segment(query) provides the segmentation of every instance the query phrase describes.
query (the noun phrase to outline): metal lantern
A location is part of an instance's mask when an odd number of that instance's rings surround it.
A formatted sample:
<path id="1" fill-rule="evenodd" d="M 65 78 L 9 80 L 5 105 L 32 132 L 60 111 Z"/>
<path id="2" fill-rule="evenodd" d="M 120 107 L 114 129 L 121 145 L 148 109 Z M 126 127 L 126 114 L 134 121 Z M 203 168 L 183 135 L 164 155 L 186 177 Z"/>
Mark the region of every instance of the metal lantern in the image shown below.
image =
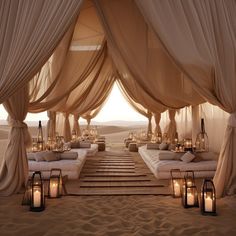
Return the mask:
<path id="1" fill-rule="evenodd" d="M 162 141 L 162 134 L 163 133 L 159 132 L 157 134 L 157 143 L 161 143 Z"/>
<path id="2" fill-rule="evenodd" d="M 201 151 L 209 151 L 209 142 L 207 133 L 205 131 L 204 119 L 201 119 L 201 132 L 199 133 L 198 134 L 195 142 L 196 150 Z"/>
<path id="3" fill-rule="evenodd" d="M 208 179 L 204 179 L 201 191 L 201 211 L 203 215 L 211 215 L 215 216 L 216 214 L 216 199 L 215 188 L 212 180 Z"/>
<path id="4" fill-rule="evenodd" d="M 187 137 L 184 141 L 184 150 L 187 151 L 192 151 L 192 139 L 188 138 Z"/>
<path id="5" fill-rule="evenodd" d="M 38 151 L 38 147 L 37 138 L 32 138 L 32 152 L 37 152 Z"/>
<path id="6" fill-rule="evenodd" d="M 32 187 L 31 180 L 30 178 L 27 182 L 25 191 L 22 202 L 22 205 L 30 205 L 31 203 Z"/>
<path id="7" fill-rule="evenodd" d="M 42 211 L 45 209 L 45 201 L 44 190 L 44 186 L 41 173 L 40 171 L 37 171 L 33 173 L 31 181 L 31 199 L 30 210 L 33 211 L 37 212 Z"/>
<path id="8" fill-rule="evenodd" d="M 75 141 L 77 138 L 76 130 L 73 129 L 71 135 L 72 133 L 72 141 Z"/>
<path id="9" fill-rule="evenodd" d="M 176 132 L 175 135 L 174 142 L 173 143 L 177 145 L 178 143 L 178 132 Z"/>
<path id="10" fill-rule="evenodd" d="M 171 172 L 171 183 L 173 192 L 172 196 L 175 198 L 177 198 L 181 197 L 182 193 L 181 191 L 182 189 L 183 180 L 181 176 L 181 172 L 180 169 L 171 169 L 170 174 Z"/>
<path id="11" fill-rule="evenodd" d="M 44 146 L 43 133 L 41 121 L 39 121 L 38 130 L 37 139 L 38 151 L 40 151 L 44 150 Z"/>
<path id="12" fill-rule="evenodd" d="M 48 194 L 49 198 L 57 198 L 61 197 L 62 193 L 62 173 L 61 169 L 51 169 L 50 174 L 49 184 L 48 189 Z"/>
<path id="13" fill-rule="evenodd" d="M 199 207 L 198 196 L 197 189 L 195 183 L 194 176 L 194 172 L 192 171 L 186 171 L 185 174 L 184 181 L 183 179 L 182 196 L 182 203 L 185 208 L 195 207 Z"/>

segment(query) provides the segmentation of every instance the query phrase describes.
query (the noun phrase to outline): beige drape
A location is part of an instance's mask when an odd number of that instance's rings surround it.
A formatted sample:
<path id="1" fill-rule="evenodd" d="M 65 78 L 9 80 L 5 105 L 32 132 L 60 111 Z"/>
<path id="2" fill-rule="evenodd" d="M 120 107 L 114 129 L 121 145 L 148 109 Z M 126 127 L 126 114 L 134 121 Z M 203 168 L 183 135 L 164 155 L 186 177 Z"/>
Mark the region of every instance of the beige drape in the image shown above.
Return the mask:
<path id="1" fill-rule="evenodd" d="M 81 136 L 81 131 L 79 123 L 79 119 L 80 117 L 78 113 L 77 114 L 73 114 L 73 130 L 76 132 L 77 136 Z"/>
<path id="2" fill-rule="evenodd" d="M 158 133 L 162 133 L 160 125 L 161 115 L 161 113 L 156 113 L 152 116 L 154 116 L 155 124 L 155 128 L 154 133 L 157 137 Z"/>
<path id="3" fill-rule="evenodd" d="M 47 123 L 47 137 L 50 137 L 51 139 L 55 139 L 56 133 L 56 112 L 52 111 L 47 111 L 47 115 L 49 119 Z"/>
<path id="4" fill-rule="evenodd" d="M 175 118 L 176 110 L 170 110 L 169 108 L 168 112 L 169 118 L 169 122 L 167 130 L 167 135 L 170 140 L 170 142 L 173 142 L 175 138 L 177 130 Z"/>
<path id="5" fill-rule="evenodd" d="M 148 97 L 152 99 L 152 109 L 145 105 L 151 112 L 162 111 L 167 107 L 172 108 L 180 108 L 190 104 L 197 104 L 203 100 L 193 89 L 190 83 L 185 78 L 181 72 L 166 54 L 162 46 L 152 31 L 147 25 L 133 0 L 122 0 L 118 1 L 112 0 L 95 0 L 96 5 L 105 30 L 110 51 L 121 78 L 135 83 L 128 90 L 135 90 L 136 86 L 138 86 L 142 88 Z M 147 104 L 151 104 L 151 102 L 147 102 Z"/>
<path id="6" fill-rule="evenodd" d="M 71 129 L 69 119 L 69 113 L 63 113 L 64 119 L 63 134 L 65 142 L 67 142 L 71 141 L 72 138 L 71 133 Z"/>
<path id="7" fill-rule="evenodd" d="M 222 1 L 212 1 L 208 0 L 204 1 L 155 1 L 151 0 L 147 2 L 136 0 L 142 12 L 155 31 L 156 34 L 160 39 L 166 49 L 179 67 L 186 73 L 198 92 L 209 102 L 219 106 L 223 109 L 231 114 L 229 121 L 220 155 L 219 161 L 214 179 L 218 197 L 236 192 L 236 166 L 235 161 L 236 152 L 234 148 L 236 137 L 234 120 L 236 119 L 236 79 L 235 81 L 236 73 L 235 67 L 236 61 L 236 45 L 235 41 L 236 35 L 236 18 L 234 17 L 236 10 L 236 3 L 234 0 Z"/>
<path id="8" fill-rule="evenodd" d="M 152 113 L 147 109 L 143 106 L 141 105 L 142 103 L 142 99 L 141 101 L 140 97 L 135 97 L 137 98 L 136 101 L 133 99 L 133 93 L 128 90 L 125 89 L 125 85 L 123 85 L 122 80 L 118 79 L 116 80 L 119 88 L 127 102 L 139 113 L 144 116 L 148 119 L 148 122 L 147 133 L 152 133 L 152 125 L 151 121 L 152 117 Z"/>
<path id="9" fill-rule="evenodd" d="M 0 30 L 1 28 L 0 41 L 1 48 L 0 55 L 0 79 L 1 83 L 0 90 L 0 103 L 6 100 L 28 82 L 48 59 L 73 20 L 77 15 L 79 11 L 81 0 L 74 0 L 62 1 L 54 0 L 50 1 L 40 0 L 35 1 L 19 0 L 12 1 L 4 0 L 0 4 L 1 13 L 0 16 Z"/>
<path id="10" fill-rule="evenodd" d="M 8 122 L 11 127 L 9 135 L 9 140 L 0 171 L 0 196 L 7 196 L 13 193 L 19 192 L 21 188 L 25 185 L 28 178 L 28 162 L 26 154 L 26 147 L 31 144 L 31 138 L 28 129 L 27 125 L 23 122 L 27 114 L 28 102 L 28 86 L 21 89 L 5 102 L 4 106 L 7 111 L 9 115 Z"/>

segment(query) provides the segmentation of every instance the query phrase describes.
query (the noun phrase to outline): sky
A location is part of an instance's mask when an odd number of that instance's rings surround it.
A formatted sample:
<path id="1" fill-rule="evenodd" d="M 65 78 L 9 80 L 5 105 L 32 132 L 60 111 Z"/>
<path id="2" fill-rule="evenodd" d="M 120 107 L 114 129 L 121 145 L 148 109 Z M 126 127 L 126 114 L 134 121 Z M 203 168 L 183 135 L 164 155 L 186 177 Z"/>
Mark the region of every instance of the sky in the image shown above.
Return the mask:
<path id="1" fill-rule="evenodd" d="M 143 116 L 136 112 L 127 102 L 121 93 L 117 85 L 115 83 L 109 97 L 106 103 L 100 112 L 93 120 L 95 121 L 102 122 L 115 120 L 130 121 L 146 121 L 147 119 Z M 42 112 L 44 113 L 31 114 L 33 113 L 28 113 L 26 120 L 29 121 L 48 120 L 46 112 Z M 7 113 L 3 107 L 4 106 L 0 105 L 0 120 L 5 120 L 7 117 Z"/>

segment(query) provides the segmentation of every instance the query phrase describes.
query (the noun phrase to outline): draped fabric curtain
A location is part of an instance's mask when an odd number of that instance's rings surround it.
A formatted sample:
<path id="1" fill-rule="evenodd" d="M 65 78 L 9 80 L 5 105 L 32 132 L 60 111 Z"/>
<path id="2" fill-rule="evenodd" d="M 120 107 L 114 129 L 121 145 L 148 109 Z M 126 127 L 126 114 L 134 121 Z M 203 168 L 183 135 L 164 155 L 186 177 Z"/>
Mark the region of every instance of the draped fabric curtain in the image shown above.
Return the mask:
<path id="1" fill-rule="evenodd" d="M 63 113 L 64 119 L 63 134 L 65 142 L 67 142 L 71 141 L 72 138 L 71 133 L 71 129 L 69 119 L 69 113 Z"/>
<path id="2" fill-rule="evenodd" d="M 73 115 L 73 130 L 76 132 L 77 136 L 81 136 L 81 131 L 79 123 L 79 119 L 80 117 L 78 113 L 74 114 Z"/>
<path id="3" fill-rule="evenodd" d="M 109 49 L 115 63 L 121 79 L 128 81 L 133 84 L 129 86 L 129 90 L 135 90 L 136 87 L 140 87 L 143 91 L 140 96 L 145 93 L 144 101 L 147 95 L 152 102 L 152 109 L 145 105 L 152 112 L 165 110 L 168 107 L 174 109 L 183 107 L 190 104 L 197 104 L 203 101 L 203 100 L 194 90 L 192 86 L 168 56 L 158 39 L 144 20 L 142 15 L 133 0 L 122 0 L 118 1 L 114 0 L 94 0 L 96 6 L 104 27 L 109 47 Z"/>
<path id="4" fill-rule="evenodd" d="M 55 139 L 56 135 L 56 112 L 52 111 L 47 111 L 47 115 L 49 119 L 47 123 L 47 137 L 50 137 L 51 139 Z"/>
<path id="5" fill-rule="evenodd" d="M 123 84 L 122 80 L 118 79 L 116 80 L 119 88 L 127 102 L 139 113 L 144 116 L 148 119 L 148 122 L 147 133 L 152 133 L 152 125 L 151 121 L 152 117 L 152 113 L 138 102 L 140 101 L 142 104 L 142 100 L 138 100 L 135 101 L 132 96 L 132 93 L 129 92 L 129 90 L 126 90 L 124 85 Z"/>
<path id="6" fill-rule="evenodd" d="M 195 88 L 207 101 L 220 107 L 231 114 L 226 130 L 224 139 L 214 180 L 217 192 L 217 197 L 219 197 L 236 192 L 236 164 L 234 160 L 236 153 L 234 147 L 236 144 L 236 135 L 235 131 L 236 121 L 236 95 L 235 91 L 236 87 L 236 72 L 235 68 L 236 60 L 236 19 L 234 16 L 236 9 L 236 3 L 234 0 L 224 1 L 189 1 L 185 2 L 179 1 L 155 1 L 151 0 L 147 2 L 135 0 L 144 15 L 147 21 L 153 28 L 156 34 L 160 39 L 164 46 L 175 62 L 188 76 L 189 80 L 194 84 Z"/>
<path id="7" fill-rule="evenodd" d="M 7 196 L 13 193 L 19 192 L 24 185 L 25 185 L 28 178 L 28 161 L 26 155 L 26 149 L 31 143 L 31 138 L 26 123 L 23 122 L 27 114 L 28 104 L 28 86 L 26 86 L 20 90 L 4 103 L 4 106 L 7 111 L 9 115 L 8 119 L 8 123 L 11 128 L 9 135 L 9 140 L 0 171 L 0 196 Z"/>
<path id="8" fill-rule="evenodd" d="M 170 110 L 169 108 L 168 112 L 169 116 L 169 122 L 167 130 L 167 135 L 171 142 L 173 142 L 175 138 L 177 130 L 175 117 L 176 111 L 177 110 Z"/>
<path id="9" fill-rule="evenodd" d="M 155 124 L 155 128 L 154 133 L 157 137 L 158 133 L 162 133 L 160 125 L 161 115 L 161 113 L 156 113 L 152 116 L 154 116 Z"/>
<path id="10" fill-rule="evenodd" d="M 50 1 L 40 0 L 35 0 L 31 1 L 25 0 L 19 0 L 13 1 L 3 0 L 0 4 L 0 30 L 1 28 L 0 41 L 1 48 L 0 55 L 0 103 L 6 100 L 27 83 L 37 72 L 47 60 L 67 30 L 72 21 L 78 14 L 81 2 L 81 0 L 74 0 L 62 1 L 54 0 Z"/>

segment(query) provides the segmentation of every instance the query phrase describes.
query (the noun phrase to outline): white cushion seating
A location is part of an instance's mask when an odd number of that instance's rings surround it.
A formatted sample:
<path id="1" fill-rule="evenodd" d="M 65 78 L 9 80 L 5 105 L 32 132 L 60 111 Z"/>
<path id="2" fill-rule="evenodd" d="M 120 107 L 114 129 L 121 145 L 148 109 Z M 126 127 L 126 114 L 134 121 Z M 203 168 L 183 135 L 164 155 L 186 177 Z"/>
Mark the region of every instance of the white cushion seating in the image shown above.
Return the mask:
<path id="1" fill-rule="evenodd" d="M 79 153 L 77 159 L 73 160 L 69 159 L 63 159 L 56 161 L 49 161 L 51 162 L 45 161 L 36 161 L 30 160 L 28 161 L 29 165 L 29 171 L 30 177 L 34 171 L 41 171 L 44 178 L 49 178 L 50 174 L 50 170 L 53 168 L 58 168 L 62 170 L 62 175 L 68 175 L 69 180 L 70 179 L 78 179 L 82 168 L 85 162 L 86 158 L 87 152 L 85 149 L 81 149 L 77 150 L 73 149 L 74 150 L 67 152 L 75 152 Z M 70 155 L 66 155 L 66 153 L 62 153 L 65 157 Z"/>
<path id="2" fill-rule="evenodd" d="M 142 158 L 145 162 L 149 168 L 158 179 L 170 179 L 170 169 L 179 169 L 182 171 L 193 170 L 196 177 L 199 178 L 213 177 L 217 166 L 217 162 L 213 153 L 209 152 L 208 154 L 199 154 L 204 160 L 197 162 L 191 162 L 187 163 L 180 160 L 184 153 L 177 153 L 166 150 L 151 150 L 146 148 L 146 146 L 141 146 L 138 151 Z M 158 158 L 162 156 L 164 158 Z M 211 158 L 213 160 L 208 160 Z"/>
<path id="3" fill-rule="evenodd" d="M 85 155 L 90 156 L 95 156 L 98 151 L 98 144 L 91 144 L 91 147 L 87 148 L 73 148 L 72 151 L 76 151 L 85 150 L 87 154 Z"/>

